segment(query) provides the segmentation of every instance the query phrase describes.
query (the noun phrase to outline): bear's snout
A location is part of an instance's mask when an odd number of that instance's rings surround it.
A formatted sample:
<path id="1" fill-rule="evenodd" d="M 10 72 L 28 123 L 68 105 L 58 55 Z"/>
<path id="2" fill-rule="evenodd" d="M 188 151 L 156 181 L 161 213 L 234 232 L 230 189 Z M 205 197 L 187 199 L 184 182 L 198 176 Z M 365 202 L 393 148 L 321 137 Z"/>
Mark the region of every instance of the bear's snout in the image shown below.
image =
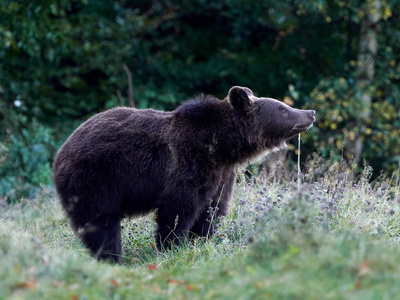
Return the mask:
<path id="1" fill-rule="evenodd" d="M 295 123 L 290 133 L 289 134 L 291 137 L 295 135 L 311 128 L 316 120 L 315 116 L 316 114 L 315 110 L 296 110 L 295 108 L 296 115 L 297 113 L 297 118 Z"/>
<path id="2" fill-rule="evenodd" d="M 309 110 L 309 112 L 308 110 L 309 114 L 312 118 L 311 117 L 312 121 L 313 122 L 317 121 L 316 120 L 315 116 L 316 114 L 315 110 Z"/>

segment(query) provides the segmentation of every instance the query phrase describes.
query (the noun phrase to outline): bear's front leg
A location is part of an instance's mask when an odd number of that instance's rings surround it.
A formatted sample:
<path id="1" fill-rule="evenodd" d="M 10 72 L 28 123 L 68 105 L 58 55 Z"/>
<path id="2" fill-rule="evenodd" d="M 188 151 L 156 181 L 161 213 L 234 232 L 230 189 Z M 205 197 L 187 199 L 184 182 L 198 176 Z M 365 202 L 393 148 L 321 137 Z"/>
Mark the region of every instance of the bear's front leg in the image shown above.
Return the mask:
<path id="1" fill-rule="evenodd" d="M 155 236 L 157 247 L 160 251 L 162 248 L 169 249 L 174 245 L 180 244 L 187 236 L 195 221 L 199 217 L 200 210 L 193 202 L 185 201 L 180 202 L 171 200 L 159 207 L 156 214 L 156 221 L 158 225 L 158 229 Z"/>
<path id="2" fill-rule="evenodd" d="M 236 179 L 236 173 L 234 169 L 229 169 L 224 172 L 223 177 L 219 186 L 216 192 L 212 197 L 213 201 L 203 208 L 199 217 L 192 227 L 191 231 L 191 237 L 201 236 L 203 237 L 207 237 L 211 236 L 214 232 L 216 225 L 218 224 L 219 218 L 225 216 L 227 213 L 230 200 L 231 199 L 234 186 Z"/>

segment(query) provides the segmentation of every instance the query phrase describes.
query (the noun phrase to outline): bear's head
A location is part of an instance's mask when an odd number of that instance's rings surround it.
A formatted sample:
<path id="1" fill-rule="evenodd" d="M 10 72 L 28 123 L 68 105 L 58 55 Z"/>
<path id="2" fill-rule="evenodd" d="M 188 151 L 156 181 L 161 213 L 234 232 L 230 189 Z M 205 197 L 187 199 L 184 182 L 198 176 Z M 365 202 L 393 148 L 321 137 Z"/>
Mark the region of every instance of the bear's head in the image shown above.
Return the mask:
<path id="1" fill-rule="evenodd" d="M 257 139 L 265 145 L 262 146 L 269 148 L 278 146 L 288 139 L 312 127 L 315 120 L 315 110 L 302 110 L 293 108 L 280 101 L 271 98 L 255 97 L 253 93 L 249 88 L 236 86 L 231 88 L 227 97 L 233 108 L 239 112 L 242 112 L 253 118 L 255 134 Z"/>

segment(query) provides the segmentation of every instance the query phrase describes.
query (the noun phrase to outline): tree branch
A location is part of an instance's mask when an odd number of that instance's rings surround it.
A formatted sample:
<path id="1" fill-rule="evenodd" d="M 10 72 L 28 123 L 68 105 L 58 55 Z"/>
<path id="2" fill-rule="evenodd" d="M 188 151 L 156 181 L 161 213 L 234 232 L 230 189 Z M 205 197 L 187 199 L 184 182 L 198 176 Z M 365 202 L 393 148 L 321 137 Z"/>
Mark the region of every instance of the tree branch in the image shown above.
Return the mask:
<path id="1" fill-rule="evenodd" d="M 128 102 L 130 107 L 135 107 L 134 98 L 133 88 L 132 79 L 132 75 L 127 65 L 125 64 L 123 64 L 123 67 L 127 75 L 128 79 Z"/>

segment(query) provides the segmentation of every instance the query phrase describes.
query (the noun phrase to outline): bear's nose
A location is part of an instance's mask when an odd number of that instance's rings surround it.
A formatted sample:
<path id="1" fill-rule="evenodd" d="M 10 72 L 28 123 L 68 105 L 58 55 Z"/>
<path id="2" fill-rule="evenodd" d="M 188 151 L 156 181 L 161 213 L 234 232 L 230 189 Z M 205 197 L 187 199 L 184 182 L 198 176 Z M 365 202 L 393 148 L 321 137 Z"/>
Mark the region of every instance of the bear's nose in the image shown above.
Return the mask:
<path id="1" fill-rule="evenodd" d="M 312 115 L 314 118 L 315 114 L 315 110 L 310 110 L 311 117 Z"/>

